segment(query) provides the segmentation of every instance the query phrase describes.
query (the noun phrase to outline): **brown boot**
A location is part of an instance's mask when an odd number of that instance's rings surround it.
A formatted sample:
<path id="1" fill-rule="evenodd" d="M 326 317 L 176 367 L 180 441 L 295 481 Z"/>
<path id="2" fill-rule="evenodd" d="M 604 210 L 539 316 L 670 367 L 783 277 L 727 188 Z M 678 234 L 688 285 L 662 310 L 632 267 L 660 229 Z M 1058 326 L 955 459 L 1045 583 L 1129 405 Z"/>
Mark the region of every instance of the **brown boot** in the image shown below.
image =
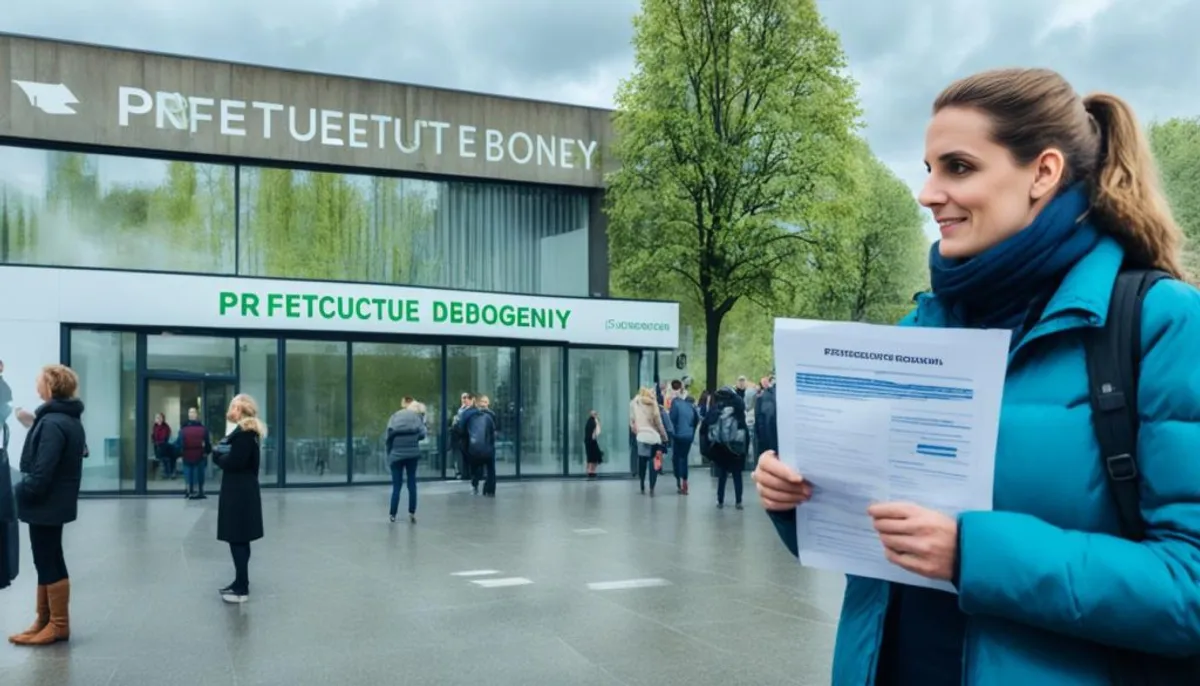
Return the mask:
<path id="1" fill-rule="evenodd" d="M 47 587 L 50 616 L 49 623 L 38 633 L 24 640 L 16 642 L 18 645 L 43 646 L 69 640 L 70 631 L 69 626 L 69 614 L 70 584 L 69 579 L 64 579 Z"/>
<path id="2" fill-rule="evenodd" d="M 50 615 L 47 586 L 37 585 L 36 615 L 36 619 L 32 626 L 24 632 L 10 636 L 9 641 L 15 644 L 19 644 L 23 641 L 41 632 L 49 623 L 50 619 Z"/>

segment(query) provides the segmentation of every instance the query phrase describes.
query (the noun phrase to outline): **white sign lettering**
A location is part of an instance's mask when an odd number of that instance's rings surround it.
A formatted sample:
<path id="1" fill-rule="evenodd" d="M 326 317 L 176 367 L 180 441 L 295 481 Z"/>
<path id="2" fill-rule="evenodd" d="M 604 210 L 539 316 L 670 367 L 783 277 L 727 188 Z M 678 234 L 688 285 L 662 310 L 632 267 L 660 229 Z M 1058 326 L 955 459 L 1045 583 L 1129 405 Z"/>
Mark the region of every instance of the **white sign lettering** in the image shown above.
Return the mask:
<path id="1" fill-rule="evenodd" d="M 314 143 L 330 147 L 393 149 L 408 155 L 431 149 L 435 155 L 454 154 L 461 158 L 481 158 L 490 163 L 510 161 L 518 164 L 592 170 L 596 161 L 597 141 L 521 131 L 506 131 L 444 121 L 420 119 L 410 120 L 383 113 L 348 112 L 259 101 L 230 100 L 158 91 L 153 93 L 137 87 L 119 87 L 117 120 L 120 127 L 130 127 L 145 118 L 157 128 L 185 131 L 193 135 L 214 128 L 223 136 L 240 137 L 260 135 L 264 139 L 285 134 L 300 143 Z"/>

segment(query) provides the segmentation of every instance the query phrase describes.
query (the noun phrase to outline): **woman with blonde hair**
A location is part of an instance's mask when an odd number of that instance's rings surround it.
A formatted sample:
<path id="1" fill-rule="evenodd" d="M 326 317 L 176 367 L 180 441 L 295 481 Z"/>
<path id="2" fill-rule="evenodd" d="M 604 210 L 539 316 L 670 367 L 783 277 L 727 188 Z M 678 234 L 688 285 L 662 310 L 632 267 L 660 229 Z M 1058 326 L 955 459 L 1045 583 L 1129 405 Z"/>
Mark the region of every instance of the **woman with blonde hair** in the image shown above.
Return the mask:
<path id="1" fill-rule="evenodd" d="M 408 504 L 409 523 L 416 523 L 415 513 L 417 508 L 417 467 L 421 455 L 420 442 L 426 439 L 428 431 L 425 416 L 426 410 L 424 405 L 409 397 L 405 397 L 403 407 L 390 417 L 386 429 L 385 447 L 392 479 L 392 487 L 389 514 L 389 521 L 395 522 L 399 507 L 401 487 L 406 483 L 409 491 Z"/>
<path id="2" fill-rule="evenodd" d="M 267 436 L 267 427 L 260 418 L 258 406 L 252 397 L 246 394 L 239 394 L 232 399 L 226 418 L 235 427 L 213 449 L 214 462 L 223 472 L 218 509 L 218 539 L 229 544 L 235 568 L 235 581 L 218 592 L 226 603 L 245 603 L 249 597 L 248 565 L 251 553 L 250 543 L 263 537 L 263 518 L 259 477 L 261 440 Z"/>
<path id="3" fill-rule="evenodd" d="M 658 447 L 667 443 L 668 436 L 654 392 L 650 388 L 642 387 L 631 403 L 629 421 L 630 429 L 636 440 L 638 459 L 638 470 L 641 492 L 646 494 L 646 475 L 649 468 L 650 488 L 650 497 L 654 496 L 658 473 L 651 463 Z"/>
<path id="4" fill-rule="evenodd" d="M 948 515 L 928 503 L 880 502 L 867 509 L 887 561 L 908 572 L 953 587 L 957 593 L 849 575 L 835 645 L 832 683 L 866 685 L 1023 686 L 1200 683 L 1200 364 L 1200 292 L 1183 280 L 1180 232 L 1158 187 L 1151 151 L 1129 105 L 1112 94 L 1079 95 L 1061 75 L 1045 69 L 1005 69 L 978 74 L 953 83 L 936 98 L 924 145 L 928 177 L 919 199 L 934 215 L 942 235 L 930 254 L 932 293 L 920 295 L 904 326 L 1007 329 L 1011 337 L 994 468 L 993 510 Z M 796 551 L 796 506 L 821 493 L 770 453 L 764 453 L 753 478 L 786 546 Z M 1111 355 L 1098 355 L 1113 333 L 1129 335 Z"/>

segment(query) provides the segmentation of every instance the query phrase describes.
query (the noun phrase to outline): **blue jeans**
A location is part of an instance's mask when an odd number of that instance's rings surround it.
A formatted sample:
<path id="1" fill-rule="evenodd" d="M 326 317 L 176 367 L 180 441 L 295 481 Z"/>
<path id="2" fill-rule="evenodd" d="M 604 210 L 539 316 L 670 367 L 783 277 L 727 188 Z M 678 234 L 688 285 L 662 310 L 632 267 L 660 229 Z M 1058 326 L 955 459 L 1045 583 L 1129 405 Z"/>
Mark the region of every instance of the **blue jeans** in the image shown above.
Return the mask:
<path id="1" fill-rule="evenodd" d="M 405 474 L 409 494 L 408 511 L 410 515 L 415 513 L 417 505 L 417 459 L 412 459 L 391 462 L 390 466 L 392 477 L 392 489 L 390 505 L 390 515 L 395 518 L 399 506 L 400 492 L 405 480 Z"/>
<path id="2" fill-rule="evenodd" d="M 203 459 L 193 464 L 184 462 L 183 466 L 183 470 L 186 488 L 188 492 L 193 492 L 203 493 L 205 483 L 207 466 L 207 459 Z"/>
<path id="3" fill-rule="evenodd" d="M 719 504 L 723 504 L 725 500 L 727 478 L 731 476 L 733 481 L 735 496 L 735 502 L 741 505 L 743 497 L 743 470 L 740 465 L 735 468 L 729 468 L 733 465 L 722 466 L 720 463 L 716 463 L 717 477 L 718 477 L 717 500 Z"/>
<path id="4" fill-rule="evenodd" d="M 690 453 L 693 442 L 692 438 L 677 438 L 673 440 L 672 460 L 673 467 L 678 486 L 683 481 L 688 480 L 688 465 Z"/>

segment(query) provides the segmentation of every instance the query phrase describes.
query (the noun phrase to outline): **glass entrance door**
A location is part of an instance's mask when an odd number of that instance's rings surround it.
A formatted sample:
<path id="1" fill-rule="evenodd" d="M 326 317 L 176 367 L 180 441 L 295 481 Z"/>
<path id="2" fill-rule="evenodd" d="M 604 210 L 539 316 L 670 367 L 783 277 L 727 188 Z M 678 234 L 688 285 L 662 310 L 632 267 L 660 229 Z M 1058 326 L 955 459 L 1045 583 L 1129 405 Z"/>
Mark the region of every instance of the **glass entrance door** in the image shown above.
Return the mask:
<path id="1" fill-rule="evenodd" d="M 235 393 L 235 384 L 229 379 L 181 378 L 149 378 L 146 389 L 146 405 L 150 430 L 145 469 L 147 491 L 183 490 L 182 464 L 184 460 L 180 454 L 180 429 L 192 423 L 198 423 L 206 429 L 212 445 L 224 437 L 230 428 L 225 417 L 226 410 Z M 208 459 L 205 474 L 206 490 L 219 484 L 219 472 Z M 166 429 L 157 429 L 160 419 L 165 421 Z"/>

